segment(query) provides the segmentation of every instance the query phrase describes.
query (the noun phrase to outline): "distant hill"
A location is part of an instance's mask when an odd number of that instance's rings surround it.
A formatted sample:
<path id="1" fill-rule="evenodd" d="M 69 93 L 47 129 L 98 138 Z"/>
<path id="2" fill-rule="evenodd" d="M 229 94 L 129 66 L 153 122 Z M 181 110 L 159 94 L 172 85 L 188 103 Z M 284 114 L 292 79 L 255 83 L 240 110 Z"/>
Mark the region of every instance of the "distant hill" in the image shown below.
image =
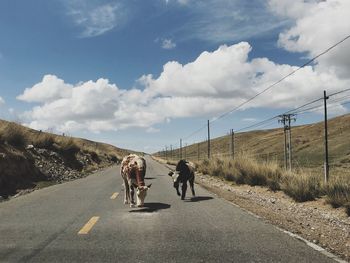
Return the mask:
<path id="1" fill-rule="evenodd" d="M 293 161 L 294 165 L 305 167 L 322 167 L 324 160 L 324 122 L 292 127 L 292 139 Z M 259 159 L 277 159 L 283 165 L 284 147 L 284 143 L 283 128 L 277 128 L 279 129 L 259 130 L 239 133 L 235 134 L 235 155 L 242 151 L 247 152 Z M 350 167 L 350 114 L 341 116 L 328 120 L 329 152 L 330 164 L 334 167 Z M 211 155 L 221 157 L 230 156 L 229 152 L 231 137 L 228 135 L 220 137 L 211 140 Z M 198 144 L 186 146 L 183 150 L 183 158 L 186 152 L 187 159 L 198 160 Z M 207 157 L 207 143 L 203 142 L 199 144 L 199 156 L 201 160 Z M 174 159 L 178 158 L 180 151 L 174 150 Z"/>
<path id="2" fill-rule="evenodd" d="M 72 180 L 85 176 L 98 169 L 119 163 L 122 157 L 133 151 L 123 149 L 104 143 L 96 142 L 80 138 L 76 138 L 39 131 L 28 128 L 12 122 L 0 120 L 0 199 L 15 194 L 19 191 L 25 189 L 32 189 L 46 185 Z"/>

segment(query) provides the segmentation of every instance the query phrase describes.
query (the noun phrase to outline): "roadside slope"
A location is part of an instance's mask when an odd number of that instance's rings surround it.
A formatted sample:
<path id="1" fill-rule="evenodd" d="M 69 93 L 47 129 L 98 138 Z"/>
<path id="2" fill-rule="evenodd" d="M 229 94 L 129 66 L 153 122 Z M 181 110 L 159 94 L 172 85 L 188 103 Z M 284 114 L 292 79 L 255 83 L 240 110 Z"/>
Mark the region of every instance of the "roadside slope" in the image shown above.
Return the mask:
<path id="1" fill-rule="evenodd" d="M 94 142 L 89 140 L 44 132 L 31 129 L 15 123 L 0 120 L 0 200 L 16 194 L 26 189 L 30 191 L 33 189 L 78 178 L 83 177 L 95 170 L 118 163 L 122 157 L 128 153 L 128 150 L 118 148 L 104 143 Z"/>

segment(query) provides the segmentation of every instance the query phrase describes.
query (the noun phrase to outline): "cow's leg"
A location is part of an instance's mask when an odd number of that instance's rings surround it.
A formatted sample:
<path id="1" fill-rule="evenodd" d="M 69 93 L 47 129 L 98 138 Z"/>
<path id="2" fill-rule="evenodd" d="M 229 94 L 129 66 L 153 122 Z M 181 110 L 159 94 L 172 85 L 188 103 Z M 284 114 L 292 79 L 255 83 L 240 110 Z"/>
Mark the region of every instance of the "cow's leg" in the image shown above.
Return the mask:
<path id="1" fill-rule="evenodd" d="M 181 193 L 179 191 L 179 182 L 175 182 L 174 185 L 174 189 L 175 187 L 178 196 L 181 196 Z"/>
<path id="2" fill-rule="evenodd" d="M 187 187 L 187 180 L 184 180 L 183 184 L 182 182 L 182 189 L 181 200 L 184 200 L 186 195 Z"/>
<path id="3" fill-rule="evenodd" d="M 135 190 L 134 192 L 134 187 L 131 183 L 130 186 L 130 194 L 131 198 L 130 207 L 133 207 L 135 205 L 134 196 Z"/>
<path id="4" fill-rule="evenodd" d="M 129 185 L 127 181 L 128 180 L 124 180 L 124 204 L 128 204 L 130 200 L 130 196 Z"/>
<path id="5" fill-rule="evenodd" d="M 191 190 L 192 192 L 192 196 L 195 196 L 194 185 L 194 174 L 189 181 Z"/>

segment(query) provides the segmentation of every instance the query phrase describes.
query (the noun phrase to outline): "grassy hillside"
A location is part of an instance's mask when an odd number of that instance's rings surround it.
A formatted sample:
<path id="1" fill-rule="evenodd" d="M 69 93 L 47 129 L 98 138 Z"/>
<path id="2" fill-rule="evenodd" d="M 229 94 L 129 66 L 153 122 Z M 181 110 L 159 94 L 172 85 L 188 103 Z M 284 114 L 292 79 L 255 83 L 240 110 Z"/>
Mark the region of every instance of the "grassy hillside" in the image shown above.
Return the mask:
<path id="1" fill-rule="evenodd" d="M 224 136 L 211 140 L 211 159 L 207 160 L 207 142 L 191 145 L 183 149 L 183 158 L 194 161 L 197 165 L 197 171 L 214 176 L 218 176 L 236 184 L 260 185 L 269 187 L 272 191 L 281 190 L 298 202 L 306 201 L 324 197 L 326 202 L 335 207 L 344 207 L 348 215 L 350 214 L 350 114 L 328 120 L 329 133 L 330 176 L 328 183 L 324 183 L 323 173 L 324 151 L 324 122 L 314 124 L 292 127 L 293 168 L 292 172 L 286 171 L 282 168 L 284 164 L 284 138 L 283 129 L 275 129 L 237 133 L 235 137 L 235 159 L 230 158 L 230 146 L 231 136 Z M 179 159 L 179 150 L 174 150 L 172 156 L 168 153 L 168 162 L 173 163 Z M 160 153 L 161 158 L 165 156 Z"/>
<path id="2" fill-rule="evenodd" d="M 318 167 L 322 167 L 324 158 L 324 122 L 319 123 L 292 127 L 292 138 L 293 160 L 294 166 L 309 167 L 313 168 Z M 274 129 L 239 133 L 235 134 L 235 153 L 245 152 L 258 159 L 267 160 L 277 160 L 282 166 L 284 153 L 283 152 L 284 143 L 283 128 Z M 329 132 L 329 153 L 330 163 L 332 167 L 337 167 L 350 168 L 350 114 L 346 115 L 331 119 L 328 123 Z M 228 135 L 211 140 L 211 152 L 213 157 L 225 157 L 229 156 L 230 143 L 231 137 Z M 194 161 L 198 159 L 198 144 L 190 145 L 183 149 L 183 156 L 186 151 L 186 158 Z M 205 159 L 207 155 L 207 143 L 203 142 L 199 144 L 199 159 Z M 173 159 L 179 158 L 179 151 L 175 150 L 173 154 Z"/>
<path id="3" fill-rule="evenodd" d="M 94 142 L 89 140 L 58 135 L 39 131 L 28 128 L 15 123 L 0 120 L 0 198 L 15 194 L 20 190 L 71 180 L 85 176 L 93 171 L 119 162 L 123 156 L 127 155 L 130 151 L 118 148 L 105 143 Z"/>
<path id="4" fill-rule="evenodd" d="M 100 154 L 110 154 L 119 157 L 123 156 L 130 152 L 129 150 L 118 148 L 114 146 L 104 143 L 91 141 L 86 139 L 70 137 L 44 132 L 39 131 L 25 127 L 15 123 L 2 120 L 0 120 L 0 144 L 4 144 L 5 138 L 12 138 L 12 140 L 9 144 L 20 146 L 19 148 L 30 144 L 43 148 L 52 147 L 55 143 L 59 148 L 60 144 L 67 143 L 75 144 L 77 146 L 83 151 L 92 151 L 96 152 Z"/>

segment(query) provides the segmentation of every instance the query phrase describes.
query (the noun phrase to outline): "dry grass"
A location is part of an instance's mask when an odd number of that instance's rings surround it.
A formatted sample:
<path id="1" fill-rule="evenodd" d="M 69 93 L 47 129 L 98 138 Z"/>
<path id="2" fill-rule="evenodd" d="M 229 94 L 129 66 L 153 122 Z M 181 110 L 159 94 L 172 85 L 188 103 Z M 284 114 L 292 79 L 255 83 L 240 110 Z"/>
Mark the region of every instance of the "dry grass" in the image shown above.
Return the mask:
<path id="1" fill-rule="evenodd" d="M 76 144 L 73 138 L 69 137 L 61 137 L 57 142 L 58 146 L 58 150 L 64 154 L 71 155 L 71 156 L 74 155 L 80 151 L 80 147 Z"/>
<path id="2" fill-rule="evenodd" d="M 345 175 L 341 176 L 334 176 L 326 186 L 323 182 L 322 174 L 312 173 L 303 169 L 293 172 L 287 172 L 280 168 L 277 162 L 273 162 L 259 161 L 253 158 L 248 154 L 244 154 L 239 156 L 234 160 L 226 158 L 222 159 L 214 159 L 201 161 L 198 166 L 198 171 L 207 174 L 214 176 L 222 177 L 229 181 L 233 181 L 237 184 L 242 184 L 268 186 L 272 191 L 281 190 L 298 202 L 314 200 L 322 195 L 326 195 L 326 201 L 335 207 L 345 207 L 349 216 L 350 214 L 350 177 Z"/>
<path id="3" fill-rule="evenodd" d="M 343 176 L 332 177 L 328 184 L 325 188 L 325 192 L 327 196 L 327 202 L 333 206 L 334 207 L 339 207 L 343 206 L 347 208 L 349 216 L 350 214 L 350 209 L 349 211 L 350 205 L 350 178 L 349 176 L 341 175 Z"/>
<path id="4" fill-rule="evenodd" d="M 98 163 L 102 159 L 108 159 L 116 163 L 120 161 L 123 156 L 128 154 L 132 151 L 121 149 L 105 143 L 96 142 L 84 139 L 64 136 L 54 134 L 35 130 L 28 128 L 12 122 L 0 120 L 0 145 L 6 146 L 6 144 L 14 146 L 18 148 L 24 148 L 26 145 L 31 144 L 37 148 L 47 149 L 55 151 L 59 151 L 64 154 L 70 155 L 72 157 L 80 151 L 83 151 L 90 154 L 93 159 Z"/>
<path id="5" fill-rule="evenodd" d="M 21 126 L 15 123 L 7 123 L 1 127 L 0 130 L 0 142 L 9 144 L 16 147 L 21 148 L 25 147 L 26 143 L 26 137 L 24 132 Z"/>
<path id="6" fill-rule="evenodd" d="M 292 172 L 286 172 L 283 176 L 281 182 L 281 189 L 288 195 L 298 202 L 301 202 L 314 200 L 321 195 L 322 191 L 322 180 L 320 176 L 315 175 L 301 171 L 296 173 Z"/>
<path id="7" fill-rule="evenodd" d="M 54 135 L 48 133 L 44 133 L 40 132 L 38 134 L 33 136 L 32 139 L 32 143 L 34 146 L 38 148 L 51 149 L 54 147 L 55 139 Z"/>
<path id="8" fill-rule="evenodd" d="M 238 184 L 261 185 L 268 186 L 271 190 L 275 191 L 280 189 L 279 181 L 282 176 L 282 170 L 278 166 L 277 162 L 266 162 L 260 163 L 256 160 L 245 155 L 240 155 L 234 160 L 227 158 L 221 159 L 205 160 L 200 163 L 198 167 L 199 171 L 203 173 L 208 174 L 215 176 L 219 176 L 224 177 L 227 181 L 232 181 Z"/>

